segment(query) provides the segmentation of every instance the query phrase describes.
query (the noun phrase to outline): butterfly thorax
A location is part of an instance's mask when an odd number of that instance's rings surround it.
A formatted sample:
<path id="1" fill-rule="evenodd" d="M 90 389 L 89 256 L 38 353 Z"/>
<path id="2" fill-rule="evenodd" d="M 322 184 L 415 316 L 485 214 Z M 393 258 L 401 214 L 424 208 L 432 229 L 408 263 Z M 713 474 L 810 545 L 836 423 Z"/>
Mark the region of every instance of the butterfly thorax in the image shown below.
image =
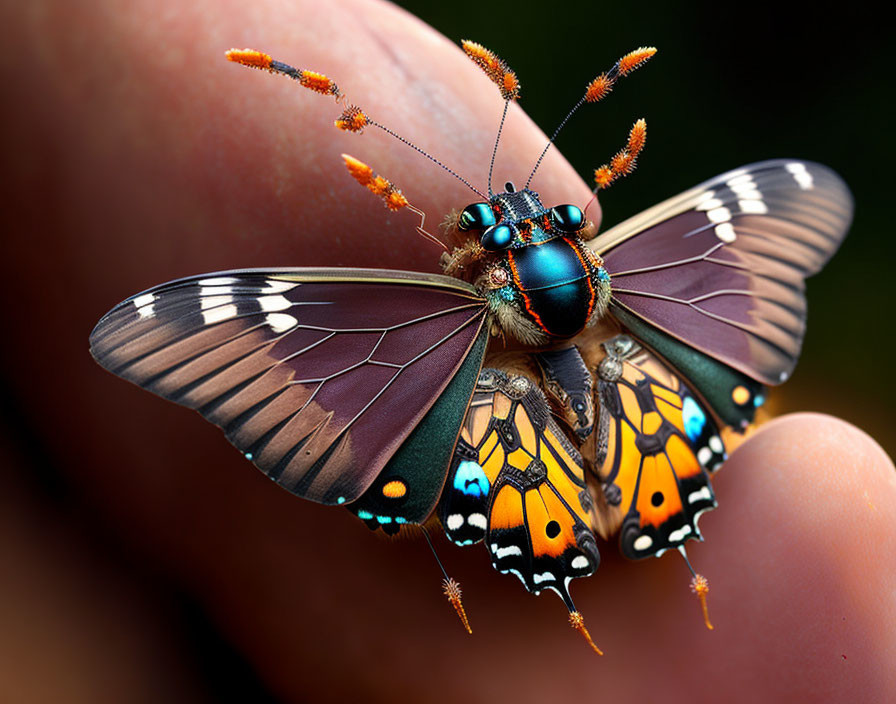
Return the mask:
<path id="1" fill-rule="evenodd" d="M 495 325 L 501 331 L 526 344 L 543 345 L 553 340 L 573 337 L 605 314 L 610 294 L 610 278 L 601 261 L 584 243 L 580 235 L 586 224 L 583 212 L 573 204 L 545 208 L 536 192 L 526 189 L 518 191 L 508 182 L 504 192 L 493 195 L 488 202 L 475 203 L 464 208 L 457 220 L 456 228 L 464 241 L 444 262 L 446 272 L 471 280 L 488 301 Z"/>

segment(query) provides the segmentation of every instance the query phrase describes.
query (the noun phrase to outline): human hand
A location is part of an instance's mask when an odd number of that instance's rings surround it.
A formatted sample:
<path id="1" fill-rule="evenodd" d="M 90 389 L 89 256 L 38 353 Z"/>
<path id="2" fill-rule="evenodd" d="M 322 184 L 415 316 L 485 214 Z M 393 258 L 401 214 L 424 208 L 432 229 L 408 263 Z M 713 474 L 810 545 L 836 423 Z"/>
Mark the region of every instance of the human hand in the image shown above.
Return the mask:
<path id="1" fill-rule="evenodd" d="M 358 1 L 323 4 L 261 0 L 252 4 L 132 2 L 124 13 L 114 0 L 102 0 L 71 14 L 33 15 L 12 54 L 30 57 L 10 87 L 11 95 L 32 97 L 35 117 L 7 115 L 19 180 L 10 189 L 21 231 L 37 233 L 13 244 L 15 267 L 3 278 L 6 300 L 29 290 L 28 306 L 10 307 L 10 326 L 28 344 L 8 350 L 11 385 L 62 473 L 97 513 L 99 524 L 197 599 L 273 690 L 286 700 L 313 698 L 448 701 L 495 698 L 525 701 L 587 696 L 696 701 L 873 700 L 893 691 L 892 659 L 896 619 L 892 596 L 896 498 L 893 465 L 871 440 L 841 421 L 811 414 L 772 421 L 734 455 L 715 482 L 720 508 L 700 521 L 708 542 L 689 551 L 696 568 L 710 578 L 713 632 L 706 632 L 683 565 L 675 555 L 632 565 L 615 556 L 615 545 L 602 546 L 603 565 L 592 578 L 573 582 L 573 596 L 605 658 L 599 660 L 567 626 L 564 605 L 550 595 L 535 600 L 512 578 L 494 573 L 481 546 L 464 551 L 436 542 L 450 573 L 461 581 L 474 635 L 467 637 L 439 593 L 440 576 L 423 541 L 381 541 L 343 512 L 296 500 L 250 469 L 211 426 L 104 373 L 86 355 L 86 337 L 93 323 L 115 302 L 145 287 L 184 275 L 247 266 L 376 266 L 437 272 L 438 250 L 415 234 L 412 214 L 391 214 L 346 175 L 338 154 L 350 152 L 396 183 L 431 220 L 476 199 L 463 185 L 376 129 L 358 137 L 330 127 L 341 107 L 282 78 L 263 76 L 224 62 L 223 50 L 251 45 L 284 61 L 329 74 L 353 102 L 476 183 L 484 181 L 501 106 L 496 90 L 451 43 L 389 4 Z M 516 108 L 508 120 L 496 169 L 496 184 L 529 172 L 545 138 Z M 551 150 L 534 185 L 547 202 L 585 203 L 591 193 L 556 150 Z"/>

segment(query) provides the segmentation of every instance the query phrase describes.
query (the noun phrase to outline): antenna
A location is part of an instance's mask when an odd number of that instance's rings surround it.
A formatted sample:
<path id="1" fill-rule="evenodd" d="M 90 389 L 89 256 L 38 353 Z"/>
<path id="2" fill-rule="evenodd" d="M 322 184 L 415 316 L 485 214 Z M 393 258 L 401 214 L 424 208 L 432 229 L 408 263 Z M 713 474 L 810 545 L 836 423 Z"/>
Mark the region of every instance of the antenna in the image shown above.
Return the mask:
<path id="1" fill-rule="evenodd" d="M 443 588 L 443 592 L 455 610 L 468 634 L 472 635 L 472 631 L 461 600 L 461 589 L 459 583 L 448 575 L 443 566 L 436 552 L 428 532 L 424 525 L 419 525 L 444 577 L 442 584 Z"/>
<path id="2" fill-rule="evenodd" d="M 375 173 L 370 166 L 347 154 L 341 154 L 350 175 L 360 184 L 376 195 L 382 198 L 386 207 L 393 212 L 406 208 L 420 216 L 420 225 L 416 227 L 417 232 L 427 239 L 442 247 L 445 251 L 449 251 L 448 247 L 436 237 L 424 229 L 425 221 L 425 213 L 409 203 L 407 199 L 399 189 L 389 180 Z"/>
<path id="3" fill-rule="evenodd" d="M 290 77 L 306 88 L 325 95 L 332 95 L 338 103 L 343 101 L 344 96 L 333 81 L 323 74 L 303 69 L 298 69 L 273 59 L 265 53 L 251 49 L 231 49 L 225 53 L 227 60 L 246 66 Z M 344 131 L 360 133 L 367 126 L 376 127 L 410 147 L 462 182 L 471 190 L 484 199 L 483 194 L 457 173 L 411 142 L 379 123 L 374 121 L 358 106 L 350 105 L 335 122 L 336 127 Z"/>
<path id="4" fill-rule="evenodd" d="M 607 188 L 617 179 L 628 175 L 633 172 L 637 164 L 637 158 L 646 141 L 646 121 L 642 118 L 635 122 L 630 131 L 626 146 L 614 155 L 610 161 L 594 171 L 595 186 L 594 191 Z"/>
<path id="5" fill-rule="evenodd" d="M 499 143 L 501 135 L 508 111 L 510 101 L 505 101 L 503 110 L 490 162 L 488 177 L 488 190 L 489 198 L 491 198 L 494 194 L 492 187 L 493 172 Z"/>
<path id="6" fill-rule="evenodd" d="M 628 75 L 641 66 L 655 54 L 657 50 L 653 47 L 641 47 L 621 57 L 609 71 L 601 74 L 589 83 L 584 94 L 557 127 L 538 159 L 524 187 L 528 188 L 549 149 L 562 129 L 577 110 L 587 102 L 592 103 L 598 102 L 611 92 L 613 87 L 618 79 Z"/>
<path id="7" fill-rule="evenodd" d="M 487 183 L 489 198 L 493 197 L 492 180 L 495 161 L 500 139 L 510 103 L 518 99 L 520 91 L 520 84 L 516 75 L 503 60 L 492 51 L 477 43 L 469 40 L 462 40 L 462 49 L 472 61 L 477 64 L 491 81 L 497 85 L 504 101 L 504 107 L 492 153 L 489 170 Z"/>

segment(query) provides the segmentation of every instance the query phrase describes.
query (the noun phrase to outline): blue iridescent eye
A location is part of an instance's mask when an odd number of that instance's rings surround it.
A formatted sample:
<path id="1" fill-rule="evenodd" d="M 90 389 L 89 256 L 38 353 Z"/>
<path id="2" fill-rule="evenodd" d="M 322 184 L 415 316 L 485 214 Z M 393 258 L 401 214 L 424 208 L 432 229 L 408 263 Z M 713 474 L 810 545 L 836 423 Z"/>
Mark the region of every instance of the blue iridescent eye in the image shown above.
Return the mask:
<path id="1" fill-rule="evenodd" d="M 496 224 L 496 217 L 489 203 L 482 203 L 469 204 L 461 213 L 458 222 L 458 229 L 464 231 L 476 229 L 483 230 Z"/>
<path id="2" fill-rule="evenodd" d="M 552 207 L 550 217 L 554 227 L 564 232 L 575 232 L 581 229 L 584 223 L 584 213 L 575 205 L 566 204 Z"/>
<path id="3" fill-rule="evenodd" d="M 484 249 L 491 251 L 498 251 L 506 249 L 510 246 L 514 238 L 514 231 L 508 224 L 501 224 L 490 228 L 483 234 L 480 242 Z"/>

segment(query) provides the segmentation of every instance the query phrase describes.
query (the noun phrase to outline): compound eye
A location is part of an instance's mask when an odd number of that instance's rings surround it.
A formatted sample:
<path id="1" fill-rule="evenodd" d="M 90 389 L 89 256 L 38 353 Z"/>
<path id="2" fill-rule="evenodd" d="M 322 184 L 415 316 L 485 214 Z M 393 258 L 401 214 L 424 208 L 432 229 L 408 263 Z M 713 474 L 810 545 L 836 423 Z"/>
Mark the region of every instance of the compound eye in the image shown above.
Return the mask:
<path id="1" fill-rule="evenodd" d="M 474 230 L 483 230 L 496 224 L 496 217 L 489 203 L 475 203 L 466 207 L 461 213 L 458 222 L 458 227 L 461 231 Z"/>
<path id="2" fill-rule="evenodd" d="M 576 232 L 581 229 L 584 223 L 584 214 L 577 206 L 566 204 L 552 208 L 550 214 L 551 221 L 553 226 L 560 231 L 569 233 Z"/>
<path id="3" fill-rule="evenodd" d="M 515 233 L 512 227 L 506 224 L 501 224 L 490 228 L 485 231 L 482 236 L 480 242 L 484 249 L 491 251 L 500 251 L 508 248 L 514 240 Z"/>

